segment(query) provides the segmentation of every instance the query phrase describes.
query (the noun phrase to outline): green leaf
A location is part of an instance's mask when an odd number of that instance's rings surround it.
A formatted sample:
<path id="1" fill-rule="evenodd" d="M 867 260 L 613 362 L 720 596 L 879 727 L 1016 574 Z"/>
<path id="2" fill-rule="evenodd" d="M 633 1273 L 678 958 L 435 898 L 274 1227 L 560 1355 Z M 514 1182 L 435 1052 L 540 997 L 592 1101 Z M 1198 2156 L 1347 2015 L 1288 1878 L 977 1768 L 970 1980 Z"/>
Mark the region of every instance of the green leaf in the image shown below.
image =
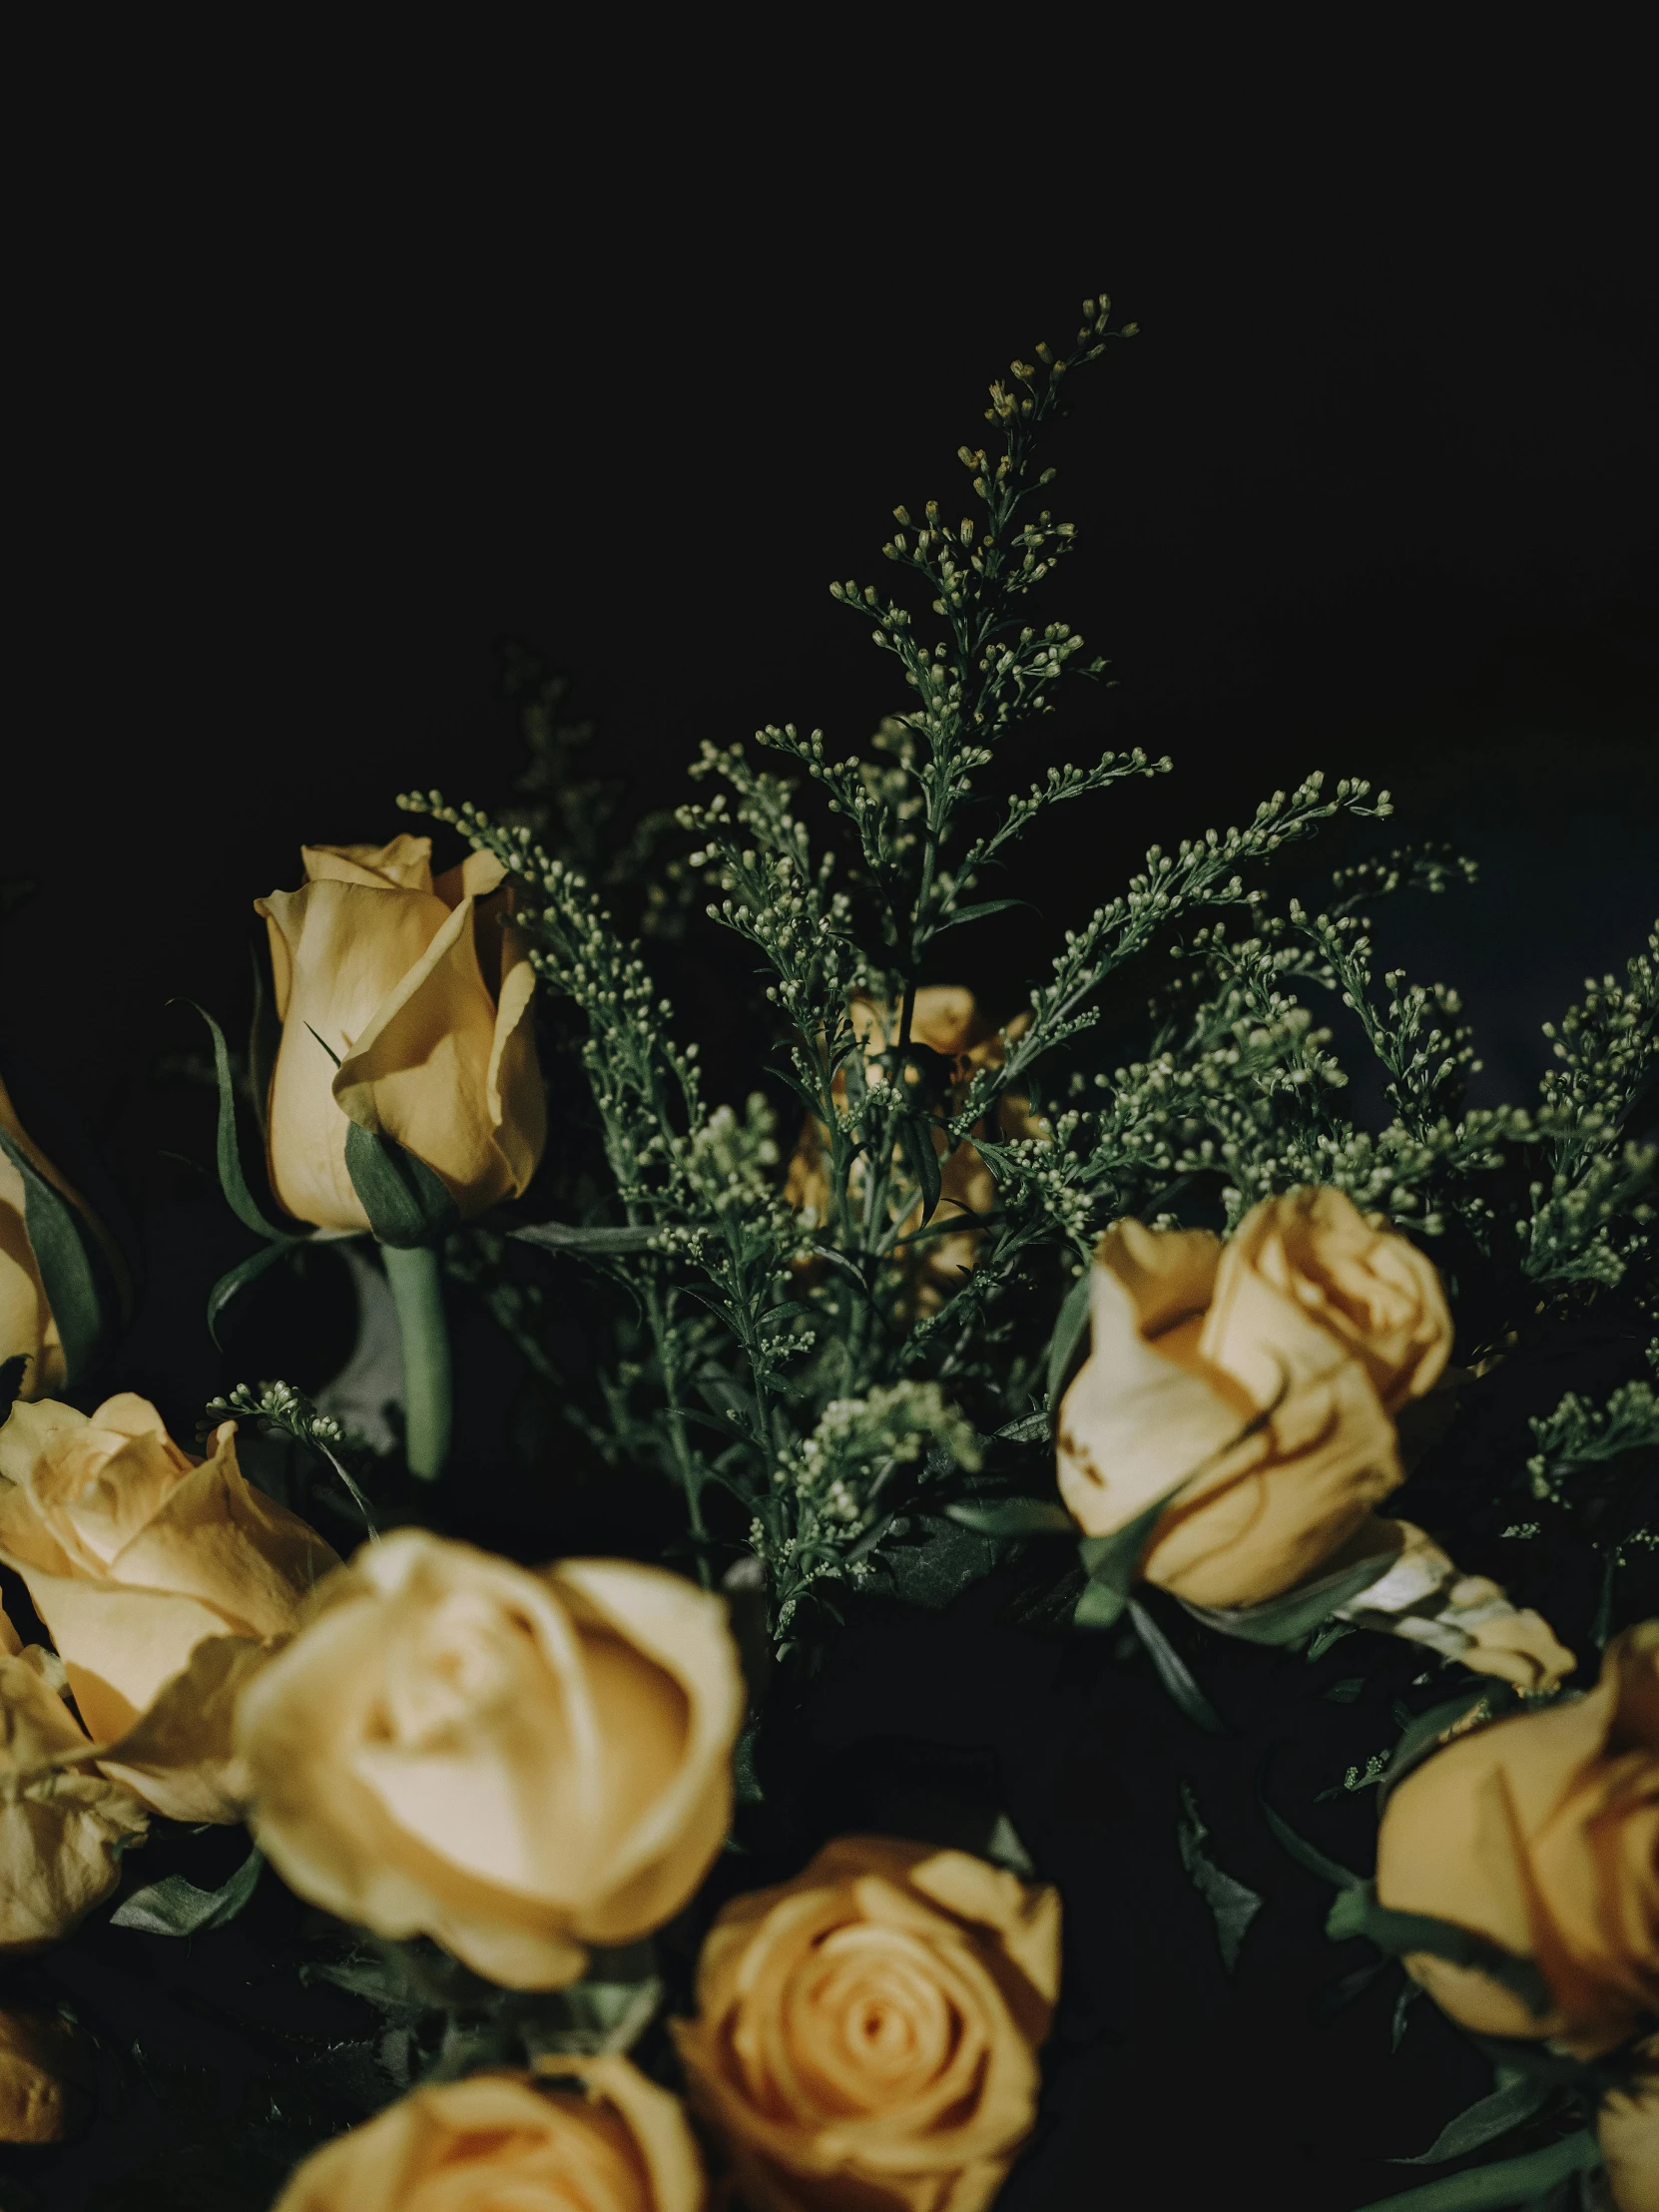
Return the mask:
<path id="1" fill-rule="evenodd" d="M 934 938 L 950 929 L 1003 910 L 1022 906 L 1034 912 L 1038 910 L 1031 901 L 1016 897 L 1002 897 L 977 902 L 956 910 L 932 932 Z"/>
<path id="2" fill-rule="evenodd" d="M 1429 1916 L 1396 1912 L 1378 1903 L 1372 1882 L 1348 1885 L 1332 1906 L 1326 1932 L 1335 1941 L 1362 1936 L 1394 1955 L 1420 1950 L 1479 1971 L 1520 1998 L 1536 2018 L 1545 2016 L 1552 2002 L 1548 1984 L 1534 1959 L 1514 1954 L 1464 1927 Z"/>
<path id="3" fill-rule="evenodd" d="M 561 2054 L 586 2055 L 628 2050 L 650 2024 L 662 2000 L 666 1985 L 654 1970 L 649 1943 L 611 1954 L 593 1953 L 586 1978 L 557 1992 L 538 2007 L 538 2017 L 524 2021 L 523 2038 L 531 2057 Z M 641 1961 L 631 1956 L 635 1951 L 646 1954 Z"/>
<path id="4" fill-rule="evenodd" d="M 1228 1731 L 1184 1661 L 1146 1608 L 1130 1598 L 1128 1608 L 1132 1623 L 1152 1659 L 1161 1682 L 1173 1701 L 1190 1720 L 1210 1733 L 1225 1735 Z"/>
<path id="5" fill-rule="evenodd" d="M 1047 1371 L 1047 1396 L 1051 1417 L 1056 1416 L 1061 1396 L 1086 1355 L 1085 1341 L 1089 1314 L 1090 1272 L 1086 1268 L 1069 1291 L 1061 1307 L 1050 1344 Z"/>
<path id="6" fill-rule="evenodd" d="M 249 1046 L 249 1085 L 253 1107 L 263 1143 L 268 1137 L 268 1115 L 270 1091 L 281 1037 L 281 1023 L 275 1006 L 269 947 L 250 943 L 253 978 L 253 1002 Z"/>
<path id="7" fill-rule="evenodd" d="M 1487 1678 L 1477 1685 L 1470 1685 L 1458 1696 L 1435 1705 L 1407 1725 L 1379 1783 L 1379 1809 L 1399 1781 L 1439 1747 L 1440 1738 L 1459 1723 L 1470 1723 L 1483 1712 L 1488 1719 L 1517 1708 L 1519 1701 L 1511 1686 Z"/>
<path id="8" fill-rule="evenodd" d="M 899 1125 L 900 1145 L 911 1175 L 922 1196 L 921 1220 L 924 1225 L 937 1210 L 942 1188 L 941 1163 L 932 1143 L 933 1122 L 905 1114 Z"/>
<path id="9" fill-rule="evenodd" d="M 1210 1833 L 1198 1813 L 1192 1786 L 1181 1783 L 1182 1814 L 1178 1824 L 1178 1841 L 1183 1864 L 1190 1879 L 1212 1912 L 1225 1970 L 1230 1974 L 1235 1970 L 1245 1935 L 1264 1903 L 1262 1897 L 1218 1868 L 1203 1848 Z"/>
<path id="10" fill-rule="evenodd" d="M 1558 2142 L 1514 2158 L 1470 2169 L 1361 2207 L 1361 2212 L 1498 2212 L 1498 2208 L 1533 2206 L 1559 2183 L 1602 2164 L 1594 2128 L 1587 2128 Z"/>
<path id="11" fill-rule="evenodd" d="M 218 1091 L 216 1159 L 221 1189 L 234 1212 L 255 1233 L 272 1242 L 291 1235 L 269 1221 L 249 1190 L 242 1165 L 236 1125 L 235 1090 L 226 1040 L 218 1021 L 196 1002 L 188 999 L 178 1002 L 190 1005 L 207 1022 L 213 1041 Z"/>
<path id="12" fill-rule="evenodd" d="M 985 1536 L 1000 1538 L 1040 1535 L 1076 1535 L 1077 1523 L 1059 1502 L 1027 1497 L 1016 1497 L 994 1502 L 952 1501 L 942 1508 L 948 1517 L 962 1526 Z"/>
<path id="13" fill-rule="evenodd" d="M 1180 1600 L 1194 1618 L 1218 1632 L 1259 1644 L 1284 1646 L 1294 1643 L 1320 1627 L 1338 1606 L 1345 1604 L 1381 1579 L 1394 1563 L 1395 1553 L 1374 1557 L 1322 1577 L 1253 1607 L 1223 1610 L 1203 1607 Z"/>
<path id="14" fill-rule="evenodd" d="M 1550 2085 L 1519 2075 L 1500 2076 L 1498 2087 L 1447 2122 L 1427 2151 L 1413 2157 L 1394 2159 L 1389 2162 L 1407 2164 L 1439 2163 L 1463 2156 L 1498 2138 L 1540 2110 L 1554 2093 Z"/>
<path id="15" fill-rule="evenodd" d="M 1074 1611 L 1074 1626 L 1092 1629 L 1113 1626 L 1124 1612 L 1147 1539 L 1167 1500 L 1167 1492 L 1111 1536 L 1082 1538 L 1078 1554 L 1089 1579 Z"/>
<path id="16" fill-rule="evenodd" d="M 257 1848 L 220 1889 L 210 1892 L 202 1890 L 177 1874 L 133 1893 L 111 1917 L 110 1925 L 169 1936 L 184 1936 L 226 1925 L 244 1910 L 254 1895 L 265 1859 Z"/>
<path id="17" fill-rule="evenodd" d="M 40 1172 L 25 1152 L 0 1130 L 0 1147 L 20 1174 L 24 1187 L 25 1227 L 48 1304 L 59 1331 L 70 1385 L 77 1384 L 94 1366 L 114 1327 L 119 1305 L 109 1269 L 91 1229 L 77 1209 Z"/>
<path id="18" fill-rule="evenodd" d="M 990 1440 L 1015 1445 L 1027 1445 L 1046 1441 L 1051 1433 L 1047 1412 L 1033 1412 L 1015 1419 L 994 1432 Z"/>
<path id="19" fill-rule="evenodd" d="M 506 1233 L 510 1237 L 549 1251 L 602 1254 L 629 1254 L 648 1250 L 660 1231 L 649 1225 L 587 1227 L 553 1221 L 512 1228 Z"/>
<path id="20" fill-rule="evenodd" d="M 367 1214 L 372 1232 L 379 1243 L 395 1247 L 436 1245 L 459 1224 L 459 1210 L 442 1181 L 426 1163 L 390 1138 L 373 1134 L 352 1120 L 346 1130 L 345 1165 L 354 1189 Z"/>
<path id="21" fill-rule="evenodd" d="M 219 1345 L 218 1324 L 230 1302 L 239 1292 L 266 1272 L 295 1247 L 303 1239 L 284 1239 L 279 1242 L 269 1244 L 230 1270 L 217 1281 L 210 1292 L 207 1307 L 208 1328 L 215 1344 Z"/>
<path id="22" fill-rule="evenodd" d="M 875 1579 L 870 1587 L 887 1589 L 899 1602 L 932 1611 L 946 1607 L 970 1584 L 992 1571 L 1000 1555 L 993 1540 L 968 1530 L 941 1516 L 914 1514 L 909 1516 L 912 1530 L 920 1535 L 921 1541 L 884 1541 L 874 1556 Z"/>
<path id="23" fill-rule="evenodd" d="M 1307 1871 L 1332 1884 L 1345 1894 L 1366 1888 L 1364 1878 L 1326 1856 L 1299 1836 L 1276 1812 L 1259 1791 L 1259 1801 L 1271 1831 L 1290 1856 Z"/>
<path id="24" fill-rule="evenodd" d="M 4 1419 L 21 1391 L 30 1362 L 30 1355 L 17 1355 L 0 1362 L 0 1420 Z"/>
<path id="25" fill-rule="evenodd" d="M 982 1856 L 1016 1875 L 1022 1882 L 1031 1883 L 1037 1879 L 1037 1869 L 1006 1812 L 999 1811 L 982 1848 Z"/>

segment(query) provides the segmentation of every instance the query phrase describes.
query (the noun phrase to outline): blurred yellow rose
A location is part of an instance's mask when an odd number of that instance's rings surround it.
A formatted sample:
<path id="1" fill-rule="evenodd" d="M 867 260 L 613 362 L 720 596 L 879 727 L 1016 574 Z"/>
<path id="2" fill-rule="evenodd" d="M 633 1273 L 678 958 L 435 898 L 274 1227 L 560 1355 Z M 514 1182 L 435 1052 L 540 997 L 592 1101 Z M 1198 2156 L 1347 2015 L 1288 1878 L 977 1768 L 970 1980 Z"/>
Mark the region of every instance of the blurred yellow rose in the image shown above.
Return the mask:
<path id="1" fill-rule="evenodd" d="M 1386 1801 L 1379 1842 L 1377 1895 L 1383 1907 L 1449 1921 L 1538 1965 L 1552 2000 L 1544 2016 L 1534 2016 L 1520 1997 L 1479 1971 L 1422 1952 L 1406 1956 L 1407 1967 L 1447 2013 L 1477 2033 L 1555 2039 L 1579 2056 L 1591 2057 L 1617 2046 L 1659 2007 L 1659 1620 L 1623 1632 L 1607 1647 L 1596 1691 L 1459 1735 L 1401 1781 Z"/>
<path id="2" fill-rule="evenodd" d="M 253 1795 L 252 1827 L 276 1867 L 299 1894 L 344 1919 L 397 1937 L 425 1931 L 479 1972 L 511 1987 L 557 1987 L 583 1972 L 585 1943 L 622 1944 L 664 1924 L 691 1898 L 723 1844 L 731 1813 L 730 1753 L 746 1706 L 744 1686 L 723 1603 L 664 1570 L 618 1561 L 567 1561 L 537 1572 L 410 1528 L 364 1549 L 319 1591 L 306 1626 L 241 1692 L 236 1739 Z"/>
<path id="3" fill-rule="evenodd" d="M 1035 2116 L 1039 2079 L 1036 2051 L 1046 2035 L 1058 1988 L 1060 1909 L 1054 1890 L 1025 1888 L 1012 1876 L 966 1854 L 880 1838 L 850 1837 L 830 1844 L 794 1882 L 737 1898 L 722 1911 L 706 1941 L 699 1967 L 696 2020 L 673 2023 L 694 2104 L 731 2153 L 744 2203 L 768 2212 L 978 2212 L 990 2204 Z"/>
<path id="4" fill-rule="evenodd" d="M 90 2053 L 83 2037 L 57 2016 L 32 2009 L 0 2009 L 0 2144 L 47 2144 L 65 2141 L 82 2131 L 91 2115 L 93 2075 Z"/>
<path id="5" fill-rule="evenodd" d="M 1607 2171 L 1607 2182 L 1616 2212 L 1659 2212 L 1659 2038 L 1657 2034 L 1636 2047 L 1643 2069 L 1630 2090 L 1606 2098 L 1598 2116 L 1598 2136 Z"/>
<path id="6" fill-rule="evenodd" d="M 0 1559 L 20 1572 L 64 1662 L 77 1705 L 94 1738 L 105 1746 L 124 1736 L 206 1638 L 264 1639 L 287 1631 L 313 1584 L 339 1561 L 314 1531 L 246 1481 L 237 1463 L 234 1421 L 220 1424 L 207 1459 L 196 1461 L 173 1442 L 153 1404 L 124 1392 L 87 1415 L 55 1400 L 16 1406 L 0 1432 Z"/>
<path id="7" fill-rule="evenodd" d="M 1022 1034 L 1030 1015 L 1022 1014 L 1001 1034 L 980 1010 L 971 991 L 958 986 L 929 986 L 916 990 L 910 1031 L 914 1041 L 953 1063 L 949 1098 L 954 1109 L 979 1069 L 1003 1065 L 1006 1043 Z M 946 1156 L 947 1139 L 941 1126 L 931 1140 L 941 1162 L 941 1193 L 934 1221 L 940 1224 L 990 1212 L 995 1202 L 995 1185 L 989 1169 L 971 1140 L 965 1140 Z M 915 1250 L 919 1305 L 930 1311 L 973 1263 L 981 1231 L 966 1227 L 926 1238 Z M 818 1122 L 810 1118 L 804 1125 L 786 1177 L 785 1199 L 819 1227 L 829 1222 L 830 1196 L 825 1142 Z M 851 1001 L 851 1023 L 863 1051 L 865 1079 L 872 1084 L 886 1080 L 879 1057 L 897 1041 L 897 1013 L 861 996 Z M 1047 1134 L 1023 1096 L 1006 1094 L 996 1105 L 992 1134 L 1001 1141 Z M 853 1170 L 853 1193 L 860 1193 L 868 1162 L 860 1160 Z M 843 1072 L 835 1077 L 833 1096 L 840 1107 L 847 1102 Z"/>
<path id="8" fill-rule="evenodd" d="M 708 2198 L 699 2152 L 676 2099 L 650 2081 L 626 2057 L 608 2055 L 543 2061 L 560 2085 L 539 2087 L 523 2073 L 485 2073 L 415 2091 L 311 2155 L 293 2174 L 273 2212 L 482 2212 L 497 2206 L 512 2212 L 701 2212 Z"/>
<path id="9" fill-rule="evenodd" d="M 93 1747 L 53 1684 L 61 1678 L 51 1655 L 35 1645 L 23 1650 L 9 1620 L 0 1612 L 0 1951 L 31 1951 L 62 1938 L 119 1883 L 121 1850 L 143 1840 L 148 1824 L 144 1810 L 124 1788 L 96 1774 L 78 1771 Z"/>
<path id="10" fill-rule="evenodd" d="M 1446 1361 L 1452 1330 L 1435 1269 L 1405 1239 L 1369 1223 L 1342 1192 L 1306 1187 L 1260 1203 L 1227 1244 L 1205 1231 L 1155 1231 L 1125 1220 L 1101 1238 L 1091 1280 L 1091 1352 L 1060 1405 L 1058 1474 L 1063 1499 L 1088 1535 L 1112 1535 L 1174 1488 L 1148 1539 L 1139 1572 L 1196 1604 L 1223 1609 L 1262 1603 L 1302 1582 L 1366 1529 L 1374 1505 L 1403 1479 L 1392 1413 L 1432 1387 Z"/>
<path id="11" fill-rule="evenodd" d="M 0 1145 L 0 1363 L 22 1354 L 30 1362 L 17 1395 L 30 1399 L 67 1382 L 65 1351 L 57 1317 L 53 1314 L 27 1227 L 25 1175 Z M 4 1084 L 0 1081 L 0 1130 L 32 1168 L 77 1213 L 119 1283 L 126 1279 L 119 1252 L 91 1208 L 27 1134 L 20 1122 Z"/>
<path id="12" fill-rule="evenodd" d="M 362 1232 L 370 1225 L 344 1164 L 348 1120 L 395 1141 L 437 1173 L 465 1218 L 526 1188 L 545 1143 L 545 1105 L 530 1014 L 535 977 L 509 919 L 500 862 L 480 852 L 433 881 L 429 838 L 400 835 L 384 846 L 304 846 L 305 885 L 255 901 L 268 923 L 277 1012 L 283 1026 L 269 1097 L 269 1162 L 273 1190 L 291 1215 L 325 1229 Z"/>

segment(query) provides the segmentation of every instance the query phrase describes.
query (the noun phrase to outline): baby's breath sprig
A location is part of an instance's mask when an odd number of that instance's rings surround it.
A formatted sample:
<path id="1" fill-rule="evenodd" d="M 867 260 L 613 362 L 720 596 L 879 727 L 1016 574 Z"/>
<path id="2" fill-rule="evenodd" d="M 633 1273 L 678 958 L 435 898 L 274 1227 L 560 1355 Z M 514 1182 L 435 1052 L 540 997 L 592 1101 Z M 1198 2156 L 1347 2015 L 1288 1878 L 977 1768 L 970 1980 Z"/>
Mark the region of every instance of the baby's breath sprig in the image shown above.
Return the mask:
<path id="1" fill-rule="evenodd" d="M 1533 1183 L 1523 1263 L 1526 1274 L 1541 1285 L 1617 1285 L 1638 1252 L 1651 1249 L 1654 1209 L 1650 1198 L 1659 1150 L 1631 1136 L 1626 1126 L 1632 1107 L 1659 1067 L 1659 928 L 1656 923 L 1645 951 L 1631 958 L 1623 985 L 1611 974 L 1586 981 L 1584 1001 L 1544 1028 L 1558 1065 L 1541 1079 L 1537 1123 L 1547 1174 Z"/>
<path id="2" fill-rule="evenodd" d="M 357 1448 L 336 1418 L 320 1411 L 307 1395 L 280 1380 L 252 1384 L 238 1383 L 227 1393 L 208 1400 L 199 1429 L 204 1435 L 224 1420 L 252 1421 L 262 1428 L 278 1430 L 305 1444 L 326 1459 L 346 1489 L 371 1539 L 378 1538 L 374 1511 L 344 1461 Z"/>
<path id="3" fill-rule="evenodd" d="M 784 1640 L 809 1589 L 823 1581 L 868 1574 L 871 1555 L 896 1518 L 900 1484 L 933 1467 L 974 1469 L 980 1462 L 979 1444 L 971 1426 L 944 1398 L 937 1382 L 899 1382 L 858 1397 L 835 1398 L 826 1405 L 815 1428 L 775 1468 L 770 1495 L 760 1503 L 751 1538 L 772 1583 L 775 1633 Z"/>

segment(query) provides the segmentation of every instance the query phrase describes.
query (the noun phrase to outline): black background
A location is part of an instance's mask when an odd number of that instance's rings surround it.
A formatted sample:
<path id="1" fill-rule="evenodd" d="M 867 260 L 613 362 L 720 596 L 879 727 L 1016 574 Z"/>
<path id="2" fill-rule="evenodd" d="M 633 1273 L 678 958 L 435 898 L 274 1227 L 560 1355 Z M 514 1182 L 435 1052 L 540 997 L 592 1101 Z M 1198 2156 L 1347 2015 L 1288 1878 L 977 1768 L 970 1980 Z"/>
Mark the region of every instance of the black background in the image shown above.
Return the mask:
<path id="1" fill-rule="evenodd" d="M 790 718 L 859 747 L 895 695 L 858 622 L 829 602 L 830 577 L 877 581 L 893 502 L 957 498 L 956 444 L 981 435 L 982 385 L 1104 284 L 1144 333 L 1095 368 L 1057 454 L 1056 504 L 1085 534 L 1047 601 L 1110 657 L 1118 684 L 1051 733 L 1062 757 L 1104 740 L 1175 756 L 1176 777 L 1067 814 L 1029 865 L 1046 934 L 1110 894 L 1147 841 L 1222 824 L 1315 766 L 1392 786 L 1402 836 L 1450 836 L 1483 862 L 1483 886 L 1395 925 L 1406 960 L 1465 989 L 1481 1029 L 1489 1098 L 1536 1075 L 1539 1022 L 1641 942 L 1659 879 L 1651 167 L 1636 133 L 1633 56 L 1592 40 L 1522 54 L 1213 41 L 1193 17 L 1157 48 L 1108 25 L 1089 64 L 1047 26 L 999 26 L 984 50 L 941 53 L 856 21 L 763 60 L 747 39 L 624 31 L 612 49 L 455 50 L 107 56 L 99 85 L 48 71 L 51 151 L 24 194 L 11 508 L 20 565 L 0 868 L 40 886 L 0 935 L 0 1040 L 47 1072 L 115 1161 L 149 1230 L 153 1299 L 127 1374 L 187 1435 L 206 1390 L 251 1372 L 252 1345 L 223 1369 L 200 1323 L 206 1285 L 248 1247 L 212 1191 L 160 1152 L 210 1156 L 211 1099 L 152 1079 L 157 1057 L 200 1042 L 175 993 L 245 1019 L 250 900 L 297 878 L 297 844 L 390 835 L 397 789 L 427 784 L 490 801 L 517 770 L 512 716 L 493 694 L 495 640 L 517 634 L 567 670 L 637 808 L 672 803 L 696 745 Z M 1293 1971 L 1224 1997 L 1203 1922 L 1165 1848 L 1137 1857 L 1141 1798 L 1171 1814 L 1150 1745 L 1175 1719 L 976 1635 L 985 1722 L 1039 1795 L 1024 1821 L 1072 1894 L 1166 1884 L 1089 1953 L 1103 1986 L 1126 1945 L 1143 2003 L 1160 1913 L 1187 1914 L 1155 2021 L 1117 2025 L 1056 2076 L 1059 2129 L 1025 2183 L 1031 2203 L 1093 2203 L 1119 2173 L 1162 2171 L 1174 2205 L 1275 2175 L 1282 2203 L 1346 2207 L 1417 2176 L 1352 2159 L 1419 2147 L 1448 2108 L 1458 2045 L 1441 2033 L 1385 2115 L 1342 2081 L 1373 2066 L 1385 2018 L 1312 2035 L 1305 2001 L 1327 1968 L 1311 1887 Z M 690 958 L 680 976 L 721 1089 L 744 1087 L 749 1036 L 723 996 L 725 968 Z M 995 1001 L 1047 955 L 1027 915 L 969 976 Z M 876 1668 L 888 1686 L 966 1661 L 943 1641 Z M 1248 1822 L 1217 1853 L 1260 1888 L 1276 1879 Z M 1194 2052 L 1181 2009 L 1201 1983 L 1214 2044 Z M 1150 2138 L 1192 2120 L 1175 2172 Z M 1010 786 L 1049 758 L 1041 731 Z"/>

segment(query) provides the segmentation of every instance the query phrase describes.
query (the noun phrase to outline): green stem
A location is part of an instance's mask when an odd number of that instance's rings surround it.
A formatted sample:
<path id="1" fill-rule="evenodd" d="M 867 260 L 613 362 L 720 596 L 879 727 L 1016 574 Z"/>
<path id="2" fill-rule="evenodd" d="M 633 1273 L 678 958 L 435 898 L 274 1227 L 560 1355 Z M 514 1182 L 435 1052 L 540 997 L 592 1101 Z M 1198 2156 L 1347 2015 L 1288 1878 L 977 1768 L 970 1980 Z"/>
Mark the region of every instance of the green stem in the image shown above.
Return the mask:
<path id="1" fill-rule="evenodd" d="M 1596 2131 L 1588 2128 L 1547 2147 L 1450 2176 L 1375 2202 L 1363 2212 L 1496 2212 L 1496 2208 L 1525 2206 L 1562 2180 L 1601 2163 Z"/>
<path id="2" fill-rule="evenodd" d="M 667 1321 L 657 1283 L 646 1285 L 645 1307 L 663 1381 L 671 1451 L 684 1491 L 699 1580 L 704 1588 L 712 1588 L 713 1580 L 707 1550 L 707 1529 L 701 1506 L 702 1475 L 688 1437 L 680 1406 Z"/>
<path id="3" fill-rule="evenodd" d="M 452 1422 L 452 1377 L 450 1348 L 443 1307 L 440 1257 L 433 1246 L 382 1246 L 381 1256 L 397 1319 L 404 1381 L 405 1448 L 410 1471 L 423 1479 L 434 1479 L 442 1472 L 449 1453 Z"/>

